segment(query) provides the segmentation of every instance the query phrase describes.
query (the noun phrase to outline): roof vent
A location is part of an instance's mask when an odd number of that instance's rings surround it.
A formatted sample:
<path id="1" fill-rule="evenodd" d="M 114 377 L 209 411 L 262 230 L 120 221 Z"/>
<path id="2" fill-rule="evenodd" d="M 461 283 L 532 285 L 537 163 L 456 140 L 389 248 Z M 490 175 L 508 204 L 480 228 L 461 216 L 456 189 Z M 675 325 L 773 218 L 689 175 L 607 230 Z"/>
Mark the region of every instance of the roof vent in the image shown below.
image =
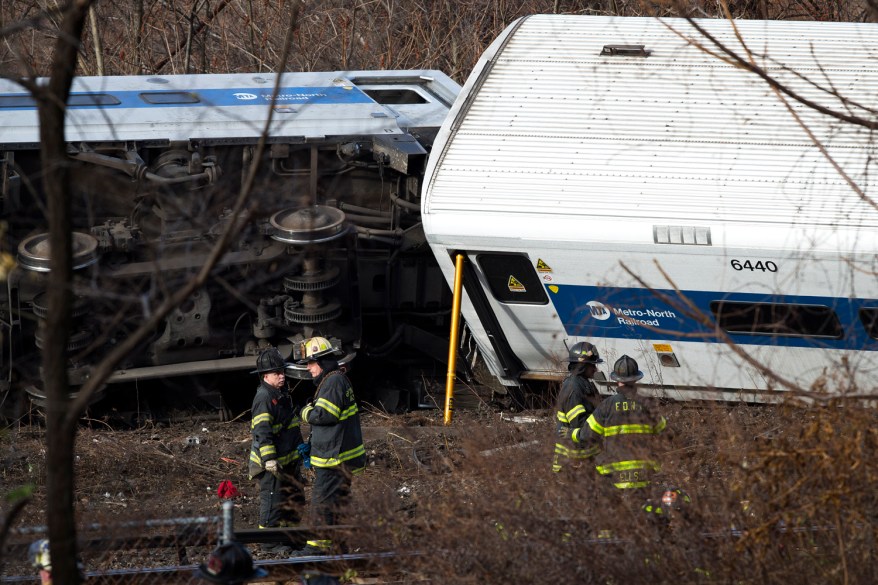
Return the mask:
<path id="1" fill-rule="evenodd" d="M 647 57 L 651 54 L 650 50 L 645 49 L 645 45 L 618 45 L 612 44 L 610 45 L 604 45 L 600 55 L 603 56 L 630 56 Z"/>

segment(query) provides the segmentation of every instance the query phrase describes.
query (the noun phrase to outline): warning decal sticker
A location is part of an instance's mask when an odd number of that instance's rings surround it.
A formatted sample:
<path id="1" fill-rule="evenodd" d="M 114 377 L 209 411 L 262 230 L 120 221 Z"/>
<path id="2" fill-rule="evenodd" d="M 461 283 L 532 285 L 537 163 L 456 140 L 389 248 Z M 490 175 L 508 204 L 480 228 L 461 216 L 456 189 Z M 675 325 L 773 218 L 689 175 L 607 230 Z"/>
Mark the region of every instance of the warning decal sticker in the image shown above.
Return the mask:
<path id="1" fill-rule="evenodd" d="M 552 268 L 546 263 L 542 259 L 538 259 L 536 266 L 537 271 L 541 273 L 545 273 L 552 272 Z"/>
<path id="2" fill-rule="evenodd" d="M 512 275 L 510 275 L 508 281 L 508 289 L 512 292 L 526 292 L 525 286 L 517 279 Z"/>

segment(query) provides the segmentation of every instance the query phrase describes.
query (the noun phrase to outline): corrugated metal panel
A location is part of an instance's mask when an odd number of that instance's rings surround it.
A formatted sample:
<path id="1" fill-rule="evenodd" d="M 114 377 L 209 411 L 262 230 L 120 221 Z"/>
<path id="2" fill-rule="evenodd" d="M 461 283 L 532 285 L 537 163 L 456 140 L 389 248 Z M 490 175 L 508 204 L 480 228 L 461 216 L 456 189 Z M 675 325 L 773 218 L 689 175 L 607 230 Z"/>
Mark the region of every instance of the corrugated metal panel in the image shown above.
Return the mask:
<path id="1" fill-rule="evenodd" d="M 833 167 L 789 110 L 788 104 L 847 174 L 867 193 L 874 191 L 877 173 L 871 160 L 877 153 L 868 129 L 821 114 L 792 100 L 783 101 L 759 76 L 728 64 L 695 46 L 707 42 L 684 21 L 673 19 L 541 16 L 526 20 L 498 56 L 424 192 L 427 214 L 447 212 L 553 214 L 758 223 L 785 223 L 878 228 L 878 213 L 872 203 L 864 202 Z M 735 23 L 759 65 L 806 99 L 845 114 L 874 118 L 868 108 L 878 108 L 878 52 L 873 43 L 878 26 L 838 23 L 740 21 Z M 643 44 L 651 53 L 649 57 L 603 57 L 598 55 L 605 44 Z M 728 21 L 698 21 L 733 50 L 745 54 Z"/>

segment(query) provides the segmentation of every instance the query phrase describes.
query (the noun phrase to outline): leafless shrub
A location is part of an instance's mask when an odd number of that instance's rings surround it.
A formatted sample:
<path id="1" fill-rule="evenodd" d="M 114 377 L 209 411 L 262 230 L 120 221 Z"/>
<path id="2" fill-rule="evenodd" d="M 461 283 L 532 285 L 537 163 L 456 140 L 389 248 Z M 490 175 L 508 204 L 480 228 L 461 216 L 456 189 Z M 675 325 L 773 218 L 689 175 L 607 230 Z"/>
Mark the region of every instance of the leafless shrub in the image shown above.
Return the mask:
<path id="1" fill-rule="evenodd" d="M 707 582 L 773 583 L 796 582 L 804 573 L 823 583 L 865 583 L 874 581 L 875 527 L 876 505 L 873 487 L 878 466 L 874 456 L 878 442 L 874 410 L 831 405 L 806 409 L 791 406 L 667 405 L 666 410 L 675 437 L 669 450 L 662 454 L 665 475 L 657 487 L 621 500 L 597 485 L 596 472 L 588 465 L 560 477 L 550 471 L 552 437 L 549 418 L 538 430 L 507 422 L 489 424 L 419 445 L 419 456 L 431 461 L 429 474 L 403 455 L 391 478 L 371 474 L 358 484 L 357 503 L 347 514 L 353 524 L 369 527 L 348 534 L 347 543 L 365 550 L 394 550 L 404 558 L 392 561 L 393 571 L 403 566 L 413 574 L 454 583 L 519 582 Z M 685 513 L 675 512 L 666 524 L 640 509 L 647 499 L 657 502 L 664 487 L 680 487 L 693 499 Z M 533 436 L 545 439 L 534 447 Z"/>
<path id="2" fill-rule="evenodd" d="M 865 20 L 875 12 L 868 2 L 814 2 L 807 0 L 743 0 L 730 2 L 623 0 L 478 0 L 467 2 L 448 0 L 412 0 L 405 2 L 327 0 L 306 5 L 289 70 L 333 70 L 438 68 L 462 82 L 486 46 L 515 18 L 534 13 L 611 14 L 626 16 L 669 16 L 684 13 L 698 17 L 716 17 L 825 20 Z M 141 0 L 96 3 L 95 18 L 101 24 L 86 35 L 79 53 L 79 73 L 85 75 L 162 74 L 267 71 L 279 60 L 293 2 L 261 0 L 223 0 L 213 3 L 196 0 L 145 3 Z M 57 18 L 57 10 L 31 0 L 10 0 L 0 5 L 0 69 L 3 75 L 45 75 L 53 41 L 48 23 Z M 96 29 L 101 36 L 98 43 L 93 35 Z"/>

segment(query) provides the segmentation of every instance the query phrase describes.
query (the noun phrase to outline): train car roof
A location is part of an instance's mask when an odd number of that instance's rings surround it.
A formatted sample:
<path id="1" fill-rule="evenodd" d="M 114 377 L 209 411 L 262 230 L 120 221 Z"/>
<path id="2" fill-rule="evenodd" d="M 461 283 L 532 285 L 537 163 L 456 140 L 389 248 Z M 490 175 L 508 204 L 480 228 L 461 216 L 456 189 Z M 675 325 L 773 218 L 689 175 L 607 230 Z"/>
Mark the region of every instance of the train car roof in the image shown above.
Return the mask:
<path id="1" fill-rule="evenodd" d="M 430 242 L 466 242 L 468 238 L 534 238 L 577 241 L 626 239 L 623 226 L 631 226 L 653 241 L 680 227 L 693 238 L 703 228 L 714 244 L 789 247 L 808 237 L 816 247 L 878 250 L 876 202 L 870 199 L 878 182 L 874 132 L 867 126 L 842 119 L 846 116 L 874 123 L 878 97 L 878 24 L 815 22 L 698 20 L 694 23 L 727 48 L 764 71 L 816 108 L 775 90 L 765 79 L 736 63 L 685 19 L 537 15 L 517 20 L 489 47 L 471 74 L 433 146 L 422 198 L 425 227 Z M 839 113 L 836 118 L 819 111 L 819 107 Z"/>
<path id="2" fill-rule="evenodd" d="M 326 137 L 392 135 L 424 128 L 438 129 L 460 89 L 459 85 L 442 72 L 430 70 L 406 71 L 351 71 L 300 73 L 283 73 L 279 83 L 277 73 L 75 77 L 71 90 L 65 132 L 67 142 L 135 141 L 163 143 L 192 140 L 219 143 L 255 142 L 263 131 L 272 103 L 273 107 L 270 135 L 277 141 L 316 141 Z M 21 85 L 11 80 L 0 80 L 0 149 L 36 147 L 39 139 L 35 102 Z"/>

